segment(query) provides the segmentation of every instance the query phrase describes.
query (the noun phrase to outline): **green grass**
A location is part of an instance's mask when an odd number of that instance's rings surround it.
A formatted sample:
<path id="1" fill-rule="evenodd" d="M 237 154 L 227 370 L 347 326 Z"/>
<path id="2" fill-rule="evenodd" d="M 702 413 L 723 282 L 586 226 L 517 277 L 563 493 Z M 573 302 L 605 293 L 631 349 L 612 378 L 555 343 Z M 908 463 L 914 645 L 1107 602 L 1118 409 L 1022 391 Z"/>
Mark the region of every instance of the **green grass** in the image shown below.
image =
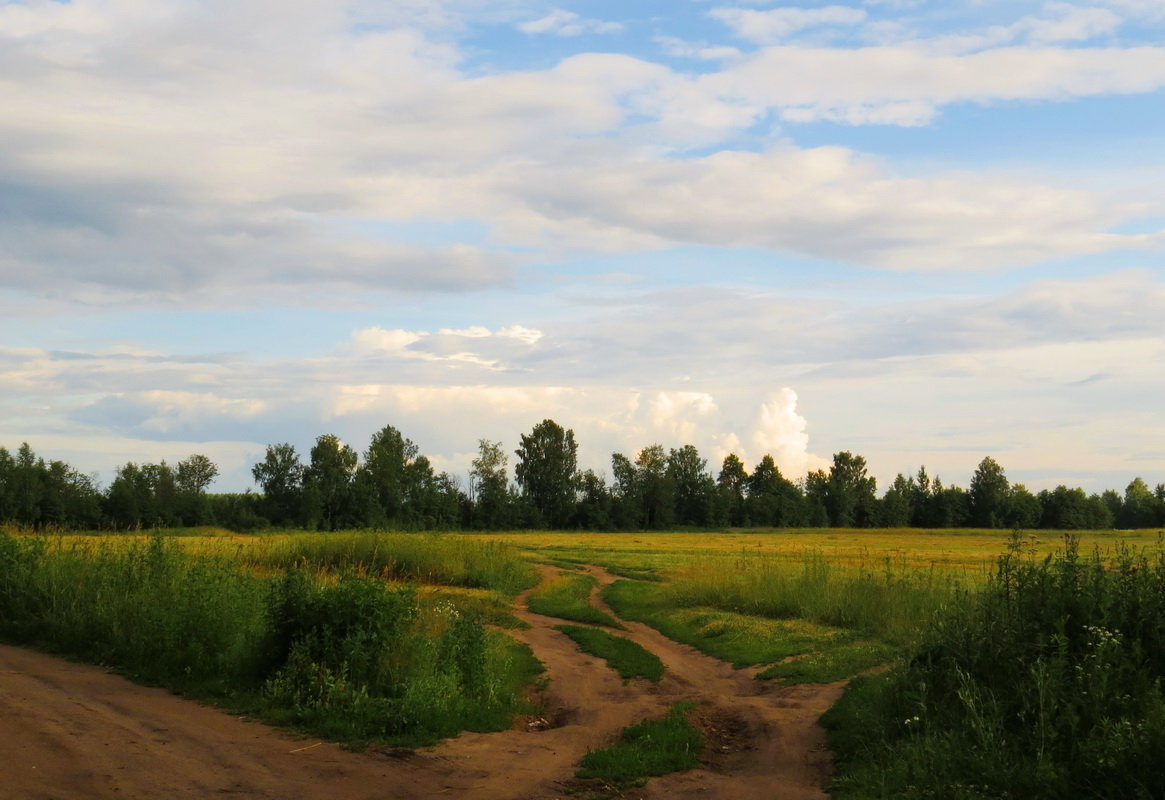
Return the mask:
<path id="1" fill-rule="evenodd" d="M 783 683 L 791 685 L 805 683 L 829 683 L 847 678 L 890 661 L 900 654 L 900 649 L 882 643 L 863 640 L 845 643 L 771 666 L 757 675 L 757 679 L 779 679 Z"/>
<path id="2" fill-rule="evenodd" d="M 567 620 L 622 629 L 622 624 L 605 612 L 593 606 L 590 602 L 591 593 L 597 585 L 596 579 L 589 575 L 573 573 L 561 573 L 540 586 L 537 591 L 530 595 L 528 601 L 528 609 L 535 613 Z"/>
<path id="3" fill-rule="evenodd" d="M 682 703 L 673 707 L 664 718 L 656 720 L 647 720 L 625 728 L 617 742 L 609 747 L 589 752 L 582 760 L 576 774 L 580 778 L 598 779 L 613 783 L 625 783 L 693 768 L 698 765 L 698 758 L 702 745 L 702 738 L 698 730 L 688 722 L 686 715 L 693 705 L 689 703 Z"/>
<path id="4" fill-rule="evenodd" d="M 628 579 L 646 581 L 659 582 L 665 580 L 655 569 L 648 567 L 620 566 L 619 565 L 606 567 L 607 571 L 616 576 Z"/>
<path id="5" fill-rule="evenodd" d="M 598 629 L 571 625 L 558 625 L 555 630 L 565 633 L 585 652 L 605 660 L 610 667 L 626 680 L 639 677 L 655 682 L 660 680 L 664 672 L 664 666 L 658 657 L 633 641 Z"/>
<path id="6" fill-rule="evenodd" d="M 646 623 L 672 639 L 693 646 L 707 654 L 732 663 L 738 667 L 767 664 L 789 657 L 848 642 L 853 636 L 847 631 L 797 620 L 775 620 L 711 608 L 677 608 L 666 604 L 666 595 L 662 594 L 660 585 L 628 581 L 618 581 L 604 589 L 603 598 L 621 617 Z"/>
<path id="7" fill-rule="evenodd" d="M 39 647 L 117 669 L 137 679 L 164 686 L 234 710 L 337 740 L 415 745 L 432 742 L 465 729 L 492 730 L 508 727 L 512 714 L 528 710 L 523 693 L 540 666 L 526 647 L 487 627 L 471 603 L 459 603 L 457 595 L 420 597 L 414 587 L 390 585 L 352 569 L 336 572 L 295 569 L 263 575 L 223 556 L 192 555 L 171 538 L 100 540 L 80 538 L 54 540 L 0 534 L 0 640 Z"/>

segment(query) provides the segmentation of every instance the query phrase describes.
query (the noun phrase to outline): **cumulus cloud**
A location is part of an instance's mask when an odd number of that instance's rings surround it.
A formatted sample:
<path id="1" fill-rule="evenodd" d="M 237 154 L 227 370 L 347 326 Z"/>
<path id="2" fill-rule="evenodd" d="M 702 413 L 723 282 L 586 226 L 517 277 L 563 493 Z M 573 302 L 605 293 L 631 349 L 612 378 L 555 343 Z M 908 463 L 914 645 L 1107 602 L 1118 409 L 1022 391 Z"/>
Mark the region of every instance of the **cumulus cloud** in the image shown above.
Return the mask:
<path id="1" fill-rule="evenodd" d="M 772 454 L 777 464 L 786 475 L 801 476 L 810 471 L 824 466 L 824 460 L 810 453 L 808 447 L 807 420 L 796 411 L 797 395 L 791 388 L 785 388 L 767 398 L 762 405 L 758 424 L 751 437 L 754 455 Z"/>

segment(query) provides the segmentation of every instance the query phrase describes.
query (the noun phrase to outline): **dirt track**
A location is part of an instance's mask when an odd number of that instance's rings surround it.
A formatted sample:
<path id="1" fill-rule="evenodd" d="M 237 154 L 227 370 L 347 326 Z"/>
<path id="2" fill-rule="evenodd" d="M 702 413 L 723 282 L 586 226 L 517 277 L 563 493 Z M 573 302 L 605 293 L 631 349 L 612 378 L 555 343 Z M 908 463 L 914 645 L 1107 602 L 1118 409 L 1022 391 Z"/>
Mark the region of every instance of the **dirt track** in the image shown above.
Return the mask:
<path id="1" fill-rule="evenodd" d="M 517 633 L 546 665 L 549 687 L 541 698 L 553 727 L 539 731 L 523 724 L 502 733 L 465 735 L 403 757 L 382 752 L 348 753 L 333 745 L 300 739 L 173 696 L 164 690 L 138 686 L 102 670 L 0 645 L 0 800 L 84 800 L 229 797 L 244 800 L 375 800 L 452 797 L 480 800 L 546 800 L 565 796 L 575 767 L 587 750 L 611 742 L 622 728 L 682 700 L 695 700 L 709 743 L 703 768 L 654 779 L 634 797 L 729 800 L 825 798 L 821 785 L 830 765 L 817 719 L 840 695 L 841 685 L 784 688 L 754 681 L 750 674 L 667 639 L 647 626 L 629 621 L 627 635 L 661 657 L 668 670 L 658 686 L 640 680 L 625 684 L 599 660 L 581 653 L 568 638 L 552 629 L 560 621 L 527 612 L 521 597 L 515 612 L 532 626 Z M 614 579 L 602 570 L 589 568 L 602 584 Z"/>

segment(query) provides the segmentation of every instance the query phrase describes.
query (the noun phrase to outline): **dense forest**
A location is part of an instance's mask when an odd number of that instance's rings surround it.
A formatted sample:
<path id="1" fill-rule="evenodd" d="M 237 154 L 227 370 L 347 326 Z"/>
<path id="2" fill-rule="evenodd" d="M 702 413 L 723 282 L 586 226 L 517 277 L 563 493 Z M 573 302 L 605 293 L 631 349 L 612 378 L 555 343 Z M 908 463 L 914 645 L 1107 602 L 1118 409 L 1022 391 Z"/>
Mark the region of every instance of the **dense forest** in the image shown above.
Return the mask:
<path id="1" fill-rule="evenodd" d="M 695 526 L 1005 528 L 1097 529 L 1165 526 L 1165 483 L 1152 489 L 1138 476 L 1123 490 L 1093 494 L 1063 485 L 1034 494 L 1008 479 L 1003 468 L 989 456 L 978 465 L 967 489 L 945 484 L 922 468 L 913 476 L 898 475 L 881 496 L 862 456 L 845 451 L 834 454 L 830 469 L 814 471 L 796 482 L 784 476 L 768 454 L 750 470 L 734 453 L 727 456 L 715 473 L 693 444 L 670 450 L 653 443 L 631 458 L 619 452 L 611 456 L 611 480 L 591 470 L 578 470 L 574 432 L 546 419 L 520 438 L 511 480 L 510 457 L 500 443 L 481 439 L 466 486 L 445 472 L 437 472 L 415 444 L 390 425 L 374 434 L 363 456 L 332 434 L 318 437 L 305 462 L 290 443 L 270 445 L 252 471 L 259 492 L 213 494 L 206 492 L 219 470 L 209 458 L 195 453 L 175 465 L 125 463 L 106 488 L 62 461 L 44 461 L 25 443 L 13 454 L 0 446 L 0 521 L 36 529 L 128 529 L 213 525 L 244 531 L 274 527 L 320 530 L 359 528 L 415 530 L 436 529 L 549 529 L 632 530 Z"/>

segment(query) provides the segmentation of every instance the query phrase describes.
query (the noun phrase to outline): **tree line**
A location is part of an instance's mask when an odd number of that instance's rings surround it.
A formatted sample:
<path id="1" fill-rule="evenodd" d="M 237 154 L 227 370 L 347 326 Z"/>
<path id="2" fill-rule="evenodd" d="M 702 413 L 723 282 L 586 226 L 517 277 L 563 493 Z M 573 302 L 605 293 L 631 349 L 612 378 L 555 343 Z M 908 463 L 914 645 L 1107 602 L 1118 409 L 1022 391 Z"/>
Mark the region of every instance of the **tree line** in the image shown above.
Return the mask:
<path id="1" fill-rule="evenodd" d="M 834 454 L 831 466 L 790 481 L 767 454 L 750 471 L 737 455 L 729 454 L 714 473 L 694 445 L 668 449 L 653 443 L 633 455 L 612 454 L 610 477 L 578 467 L 575 433 L 546 418 L 521 438 L 510 477 L 510 456 L 499 442 L 480 439 L 467 484 L 436 470 L 415 444 L 390 424 L 374 434 L 362 455 L 330 433 L 318 437 L 304 461 L 291 443 L 272 444 L 251 471 L 259 492 L 213 494 L 206 491 L 219 469 L 206 455 L 194 454 L 174 465 L 128 463 L 119 468 L 107 489 L 61 461 L 45 462 L 24 443 L 14 455 L 0 446 L 0 521 L 41 529 L 122 529 L 215 525 L 243 531 L 272 527 L 323 530 L 366 528 L 413 530 L 456 529 L 543 529 L 639 530 L 684 527 L 860 527 L 1105 529 L 1165 526 L 1165 483 L 1152 489 L 1138 476 L 1123 490 L 1093 494 L 1063 485 L 1034 494 L 1022 484 L 1009 482 L 1004 470 L 991 456 L 981 460 L 966 490 L 931 477 L 923 467 L 913 476 L 899 474 L 881 496 L 862 456 L 846 451 Z"/>

